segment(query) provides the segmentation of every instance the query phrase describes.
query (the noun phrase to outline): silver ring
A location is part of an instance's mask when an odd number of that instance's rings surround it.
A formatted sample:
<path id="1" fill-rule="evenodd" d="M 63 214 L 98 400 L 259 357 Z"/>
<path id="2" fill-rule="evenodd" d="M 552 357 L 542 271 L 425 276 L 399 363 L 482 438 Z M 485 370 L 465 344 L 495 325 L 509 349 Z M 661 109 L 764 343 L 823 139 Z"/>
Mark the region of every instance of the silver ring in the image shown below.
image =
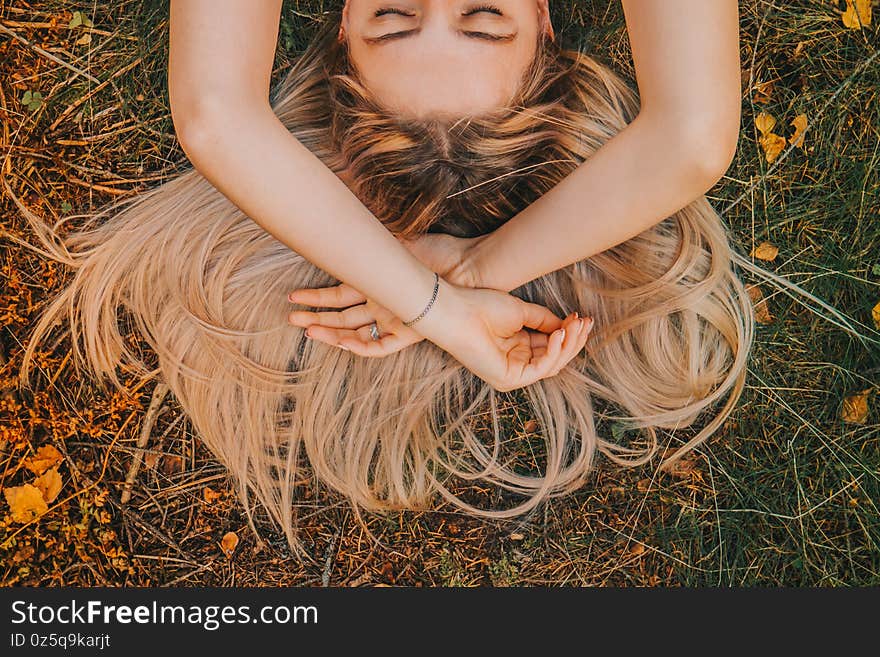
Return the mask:
<path id="1" fill-rule="evenodd" d="M 376 322 L 373 322 L 369 328 L 371 338 L 375 341 L 380 339 L 379 329 Z"/>

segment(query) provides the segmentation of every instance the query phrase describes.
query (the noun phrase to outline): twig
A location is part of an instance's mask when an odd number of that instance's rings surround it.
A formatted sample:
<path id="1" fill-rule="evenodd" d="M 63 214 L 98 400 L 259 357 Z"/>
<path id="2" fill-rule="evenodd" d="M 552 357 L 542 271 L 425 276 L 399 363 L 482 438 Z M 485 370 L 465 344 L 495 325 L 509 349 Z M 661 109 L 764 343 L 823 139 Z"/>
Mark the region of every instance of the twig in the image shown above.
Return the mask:
<path id="1" fill-rule="evenodd" d="M 77 74 L 85 77 L 95 83 L 100 83 L 99 79 L 80 69 L 68 63 L 54 55 L 37 46 L 4 25 L 0 23 L 0 31 L 9 35 L 37 53 L 58 64 L 63 67 L 68 69 Z"/>
<path id="2" fill-rule="evenodd" d="M 140 429 L 136 450 L 124 482 L 124 488 L 120 498 L 120 505 L 126 505 L 130 499 L 133 483 L 139 471 L 145 447 L 149 439 L 160 408 L 169 389 L 166 384 L 159 382 L 154 389 L 151 401 Z"/>

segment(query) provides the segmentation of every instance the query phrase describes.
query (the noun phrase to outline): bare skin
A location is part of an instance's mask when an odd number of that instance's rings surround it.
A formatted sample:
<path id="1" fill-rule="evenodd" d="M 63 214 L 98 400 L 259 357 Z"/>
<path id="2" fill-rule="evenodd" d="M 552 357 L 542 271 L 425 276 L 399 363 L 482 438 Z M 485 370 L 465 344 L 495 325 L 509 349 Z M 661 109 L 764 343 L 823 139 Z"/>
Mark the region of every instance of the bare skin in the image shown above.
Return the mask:
<path id="1" fill-rule="evenodd" d="M 281 0 L 172 0 L 170 13 L 169 93 L 172 116 L 180 143 L 196 169 L 242 211 L 285 244 L 331 275 L 361 291 L 371 301 L 370 312 L 381 307 L 396 317 L 414 318 L 421 312 L 434 287 L 434 273 L 390 233 L 333 172 L 287 130 L 274 113 L 269 102 L 270 80 L 280 20 Z M 409 331 L 433 342 L 497 390 L 508 391 L 554 375 L 584 347 L 590 325 L 572 313 L 563 320 L 543 306 L 527 303 L 503 291 L 465 287 L 442 278 L 439 293 L 431 311 Z M 405 341 L 389 339 L 383 345 L 390 352 Z M 404 327 L 400 321 L 383 328 Z"/>
<path id="2" fill-rule="evenodd" d="M 459 285 L 510 291 L 536 278 L 629 240 L 706 192 L 724 175 L 735 153 L 740 121 L 740 77 L 737 0 L 622 0 L 641 102 L 640 115 L 558 185 L 490 235 L 467 240 L 432 233 L 405 245 L 422 261 Z M 391 353 L 421 339 L 413 333 L 402 332 L 379 348 L 369 344 L 371 337 L 344 313 L 293 311 L 289 321 L 307 329 L 317 339 L 376 356 Z M 339 289 L 293 290 L 290 300 L 309 305 L 337 308 L 340 299 L 349 304 L 363 303 L 366 297 L 348 285 Z M 383 331 L 396 331 L 395 315 L 389 309 L 370 304 L 371 313 L 359 312 L 355 322 L 376 321 Z M 415 13 L 430 14 L 435 2 L 403 2 L 394 4 Z M 452 12 L 433 13 L 433 21 L 446 20 L 448 40 L 458 24 Z M 410 37 L 396 45 L 401 61 L 412 54 L 404 49 L 417 43 Z M 405 101 L 406 88 L 397 88 L 385 92 L 398 103 Z M 463 82 L 461 89 L 445 88 L 447 96 L 459 98 L 470 88 Z M 370 51 L 365 51 L 363 67 L 372 67 Z M 414 97 L 409 101 L 419 113 L 426 111 Z M 377 4 L 364 0 L 350 0 L 350 6 Z M 409 18 L 401 26 L 410 29 L 417 19 Z M 544 14 L 539 7 L 536 26 L 541 26 Z M 410 93 L 428 92 L 416 86 Z M 516 14 L 521 22 L 526 14 Z"/>
<path id="3" fill-rule="evenodd" d="M 740 88 L 736 0 L 623 0 L 643 109 L 637 118 L 555 188 L 490 235 L 469 241 L 434 234 L 409 243 L 399 243 L 331 172 L 278 122 L 268 103 L 269 78 L 277 37 L 281 0 L 171 0 L 169 83 L 172 114 L 181 144 L 196 168 L 231 200 L 275 237 L 345 283 L 334 288 L 292 291 L 291 302 L 341 309 L 334 313 L 291 312 L 290 323 L 308 328 L 309 336 L 365 356 L 385 356 L 422 339 L 429 339 L 499 390 L 511 390 L 555 374 L 584 347 L 591 324 L 572 313 L 562 321 L 544 307 L 526 303 L 506 293 L 528 281 L 626 241 L 709 190 L 730 166 L 738 136 Z M 509 81 L 528 55 L 525 37 L 550 28 L 544 0 L 509 0 L 486 3 L 454 0 L 383 2 L 349 0 L 341 37 L 351 40 L 415 31 L 353 56 L 360 71 L 372 73 L 377 93 L 401 112 L 466 115 L 498 104 L 513 90 Z M 394 57 L 399 70 L 427 48 L 435 48 L 431 76 L 398 73 L 379 80 L 380 58 Z M 434 269 L 443 275 L 438 301 L 425 318 L 409 329 L 398 319 L 416 317 L 431 294 Z M 464 47 L 479 49 L 481 75 L 463 75 L 454 54 Z M 500 35 L 504 29 L 523 38 L 520 44 L 467 41 L 466 31 Z M 397 9 L 377 33 L 368 13 Z M 376 320 L 383 338 L 373 342 L 366 327 Z M 419 94 L 418 80 L 428 80 L 436 94 Z M 495 75 L 497 61 L 518 63 Z M 495 8 L 489 12 L 470 13 L 487 4 Z M 576 208 L 591 207 L 586 219 Z"/>

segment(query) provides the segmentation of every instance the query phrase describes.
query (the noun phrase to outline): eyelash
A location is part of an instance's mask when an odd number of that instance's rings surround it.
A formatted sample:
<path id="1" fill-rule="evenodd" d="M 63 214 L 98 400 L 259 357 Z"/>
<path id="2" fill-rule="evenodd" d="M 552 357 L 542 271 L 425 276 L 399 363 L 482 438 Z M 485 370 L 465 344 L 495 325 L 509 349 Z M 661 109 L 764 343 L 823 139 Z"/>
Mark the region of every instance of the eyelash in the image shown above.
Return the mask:
<path id="1" fill-rule="evenodd" d="M 492 13 L 500 16 L 502 13 L 496 6 L 490 5 L 480 5 L 470 9 L 462 15 L 465 16 L 470 16 L 482 12 Z M 411 13 L 407 13 L 403 10 L 395 8 L 383 8 L 376 10 L 375 17 L 379 17 L 385 15 L 394 14 L 409 17 L 415 16 Z"/>
<path id="2" fill-rule="evenodd" d="M 379 17 L 385 15 L 394 14 L 409 17 L 415 16 L 413 15 L 415 14 L 407 13 L 403 10 L 394 8 L 382 8 L 375 11 L 375 17 Z"/>
<path id="3" fill-rule="evenodd" d="M 484 12 L 495 14 L 500 16 L 503 13 L 498 8 L 492 5 L 480 5 L 469 10 L 462 15 L 469 16 L 477 13 Z"/>

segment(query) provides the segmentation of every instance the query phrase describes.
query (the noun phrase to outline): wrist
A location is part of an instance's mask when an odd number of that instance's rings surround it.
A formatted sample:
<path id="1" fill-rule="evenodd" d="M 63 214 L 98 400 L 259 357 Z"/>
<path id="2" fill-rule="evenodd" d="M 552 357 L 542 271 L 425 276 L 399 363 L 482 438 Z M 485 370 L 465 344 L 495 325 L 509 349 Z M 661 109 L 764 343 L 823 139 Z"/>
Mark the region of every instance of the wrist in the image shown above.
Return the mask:
<path id="1" fill-rule="evenodd" d="M 427 313 L 410 327 L 420 335 L 438 346 L 451 353 L 456 352 L 465 346 L 468 326 L 473 316 L 459 286 L 440 276 L 437 296 Z"/>
<path id="2" fill-rule="evenodd" d="M 462 251 L 460 259 L 447 275 L 448 280 L 459 286 L 473 288 L 497 288 L 487 266 L 486 247 L 491 234 L 475 238 L 473 238 L 469 245 Z"/>

